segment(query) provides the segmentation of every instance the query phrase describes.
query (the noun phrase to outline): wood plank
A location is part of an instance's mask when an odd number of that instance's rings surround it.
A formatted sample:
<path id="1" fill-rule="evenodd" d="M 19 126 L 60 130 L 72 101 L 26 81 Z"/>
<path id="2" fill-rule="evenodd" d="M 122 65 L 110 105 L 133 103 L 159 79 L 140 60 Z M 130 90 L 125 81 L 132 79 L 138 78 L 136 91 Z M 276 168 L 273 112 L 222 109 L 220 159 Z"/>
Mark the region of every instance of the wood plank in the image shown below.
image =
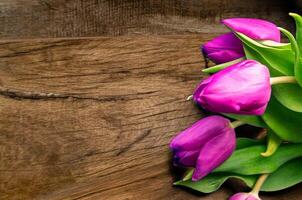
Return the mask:
<path id="1" fill-rule="evenodd" d="M 180 176 L 179 171 L 171 167 L 171 155 L 167 146 L 171 137 L 204 115 L 192 102 L 184 100 L 192 92 L 194 87 L 204 75 L 200 72 L 204 64 L 199 52 L 199 44 L 214 36 L 205 34 L 201 35 L 191 34 L 187 35 L 107 37 L 94 38 L 0 41 L 0 190 L 0 199 L 44 199 L 108 199 L 113 200 L 136 199 L 203 199 L 207 200 L 224 199 L 233 192 L 229 188 L 210 195 L 202 195 L 172 187 L 172 182 Z M 286 193 L 280 193 L 275 196 L 266 196 L 265 200 L 288 199 L 288 194 L 292 199 L 302 194 L 298 187 Z"/>
<path id="2" fill-rule="evenodd" d="M 186 96 L 190 94 L 202 75 L 200 71 L 203 64 L 199 51 L 199 44 L 205 38 L 195 35 L 189 36 L 143 37 L 129 37 L 82 39 L 77 40 L 71 39 L 0 42 L 0 77 L 1 83 L 0 96 L 0 129 L 1 135 L 0 160 L 0 184 L 1 199 L 81 199 L 133 199 L 142 197 L 158 199 L 167 198 L 171 195 L 181 199 L 185 193 L 171 187 L 172 180 L 171 171 L 169 167 L 170 159 L 167 143 L 174 134 L 202 116 L 201 112 L 190 102 L 185 101 Z"/>
<path id="3" fill-rule="evenodd" d="M 150 34 L 175 34 L 192 32 L 197 33 L 223 32 L 227 30 L 218 24 L 222 18 L 237 17 L 254 17 L 268 19 L 286 28 L 292 28 L 292 20 L 288 17 L 287 13 L 293 10 L 291 1 L 275 0 L 256 0 L 252 1 L 232 0 L 193 0 L 189 1 L 175 0 L 76 0 L 2 0 L 0 3 L 0 38 L 29 38 L 52 37 L 73 37 L 121 35 Z"/>

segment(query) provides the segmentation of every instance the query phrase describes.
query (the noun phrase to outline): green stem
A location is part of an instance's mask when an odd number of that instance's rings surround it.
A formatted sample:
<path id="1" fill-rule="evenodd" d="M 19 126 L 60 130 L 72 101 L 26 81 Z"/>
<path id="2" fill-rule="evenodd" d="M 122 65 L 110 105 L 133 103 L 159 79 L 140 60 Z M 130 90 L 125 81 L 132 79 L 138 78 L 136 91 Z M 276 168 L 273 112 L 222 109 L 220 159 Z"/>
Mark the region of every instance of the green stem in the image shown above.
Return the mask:
<path id="1" fill-rule="evenodd" d="M 231 125 L 234 129 L 242 125 L 247 124 L 245 122 L 237 120 L 238 121 L 233 121 L 231 124 Z"/>
<path id="2" fill-rule="evenodd" d="M 278 77 L 271 77 L 270 79 L 270 83 L 271 85 L 285 83 L 297 83 L 297 81 L 295 77 L 293 76 L 282 76 Z"/>
<path id="3" fill-rule="evenodd" d="M 249 193 L 251 193 L 258 196 L 260 190 L 265 181 L 269 175 L 270 174 L 263 174 L 262 176 L 261 174 L 254 186 L 251 192 Z"/>

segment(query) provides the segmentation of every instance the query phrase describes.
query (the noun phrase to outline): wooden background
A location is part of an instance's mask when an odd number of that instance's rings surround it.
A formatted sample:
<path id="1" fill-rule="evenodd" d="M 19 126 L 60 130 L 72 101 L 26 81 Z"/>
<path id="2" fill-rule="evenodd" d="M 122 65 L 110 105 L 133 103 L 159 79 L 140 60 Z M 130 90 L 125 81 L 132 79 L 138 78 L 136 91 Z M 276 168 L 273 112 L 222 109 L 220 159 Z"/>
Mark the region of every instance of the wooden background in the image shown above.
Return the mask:
<path id="1" fill-rule="evenodd" d="M 226 187 L 210 195 L 204 195 L 172 187 L 172 182 L 180 176 L 179 171 L 171 167 L 171 155 L 167 145 L 173 136 L 204 115 L 192 102 L 184 101 L 204 75 L 200 72 L 205 65 L 199 51 L 199 45 L 217 35 L 227 30 L 219 24 L 220 19 L 230 17 L 263 17 L 292 30 L 293 26 L 286 12 L 295 10 L 294 3 L 278 0 L 174 0 L 0 0 L 0 200 L 63 199 L 106 199 L 110 200 L 143 199 L 169 199 L 173 200 L 194 199 L 216 200 L 225 199 L 234 192 L 234 188 Z M 301 199 L 301 185 L 283 192 L 262 195 L 264 200 Z"/>

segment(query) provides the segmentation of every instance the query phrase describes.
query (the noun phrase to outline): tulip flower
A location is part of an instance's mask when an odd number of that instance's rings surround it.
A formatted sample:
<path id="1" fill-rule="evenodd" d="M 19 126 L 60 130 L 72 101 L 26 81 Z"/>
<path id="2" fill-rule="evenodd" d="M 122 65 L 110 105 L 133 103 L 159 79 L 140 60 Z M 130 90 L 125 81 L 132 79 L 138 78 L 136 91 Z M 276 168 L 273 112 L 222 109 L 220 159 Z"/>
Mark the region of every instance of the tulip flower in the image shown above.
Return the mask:
<path id="1" fill-rule="evenodd" d="M 203 45 L 201 49 L 203 54 L 211 60 L 217 64 L 228 62 L 242 57 L 244 56 L 244 52 L 242 43 L 241 42 L 234 34 L 230 32 L 219 36 L 208 42 Z"/>
<path id="2" fill-rule="evenodd" d="M 236 140 L 234 128 L 231 125 L 229 120 L 223 117 L 214 115 L 200 120 L 194 124 L 189 128 L 185 130 L 179 134 L 171 141 L 170 146 L 174 154 L 174 164 L 186 167 L 195 167 L 192 178 L 193 182 L 199 180 L 208 174 L 214 169 L 223 163 L 226 159 L 230 157 L 235 148 L 236 144 Z"/>
<path id="3" fill-rule="evenodd" d="M 262 200 L 258 197 L 259 196 L 251 193 L 250 193 L 238 193 L 234 195 L 229 198 L 229 200 Z"/>
<path id="4" fill-rule="evenodd" d="M 260 115 L 264 113 L 270 98 L 271 92 L 270 77 L 269 70 L 263 65 L 253 60 L 245 60 L 224 69 L 213 75 L 201 82 L 195 90 L 193 97 L 194 101 L 201 105 L 204 108 L 212 112 L 231 113 L 237 114 Z"/>
<path id="5" fill-rule="evenodd" d="M 210 59 L 217 64 L 227 62 L 244 57 L 244 53 L 243 46 L 240 40 L 236 37 L 234 33 L 231 32 L 226 34 L 221 35 L 206 43 L 202 47 L 202 53 Z M 222 23 L 235 32 L 239 32 L 255 40 L 271 40 L 276 42 L 280 42 L 281 36 L 280 32 L 276 25 L 270 22 L 263 20 L 259 19 L 245 18 L 233 18 L 229 19 L 222 20 Z"/>
<path id="6" fill-rule="evenodd" d="M 238 193 L 230 197 L 229 200 L 262 200 L 259 197 L 259 192 L 262 186 L 269 175 L 270 174 L 261 174 L 253 187 L 252 191 L 248 193 Z"/>

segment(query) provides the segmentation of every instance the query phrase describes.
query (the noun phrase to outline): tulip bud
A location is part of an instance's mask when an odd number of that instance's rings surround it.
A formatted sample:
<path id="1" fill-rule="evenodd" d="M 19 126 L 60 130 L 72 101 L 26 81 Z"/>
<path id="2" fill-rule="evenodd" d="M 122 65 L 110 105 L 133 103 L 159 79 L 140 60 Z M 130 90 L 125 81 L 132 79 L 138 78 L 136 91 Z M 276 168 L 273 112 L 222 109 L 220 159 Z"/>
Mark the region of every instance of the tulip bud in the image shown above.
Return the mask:
<path id="1" fill-rule="evenodd" d="M 234 195 L 229 198 L 229 200 L 261 200 L 258 196 L 258 195 L 251 193 L 238 193 Z"/>
<path id="2" fill-rule="evenodd" d="M 236 37 L 234 33 L 227 33 L 217 37 L 210 41 L 202 45 L 202 53 L 206 56 L 211 60 L 217 64 L 228 62 L 245 56 L 243 46 L 240 40 Z M 280 30 L 278 29 L 276 25 L 270 22 L 263 20 L 259 19 L 247 18 L 233 18 L 229 19 L 226 19 L 221 22 L 235 32 L 239 32 L 255 40 L 271 40 L 276 42 L 280 42 L 281 38 Z"/>
<path id="3" fill-rule="evenodd" d="M 241 41 L 234 35 L 235 34 L 230 32 L 219 36 L 208 42 L 203 45 L 201 49 L 203 54 L 209 58 L 211 60 L 217 64 L 228 62 L 242 57 L 244 56 L 244 52 L 243 47 Z"/>
<path id="4" fill-rule="evenodd" d="M 195 90 L 193 97 L 194 101 L 200 104 L 204 108 L 213 112 L 258 115 L 262 115 L 265 111 L 267 105 L 270 98 L 271 91 L 269 70 L 263 65 L 253 60 L 245 60 L 224 69 L 213 75 L 201 82 Z"/>
<path id="5" fill-rule="evenodd" d="M 239 32 L 255 40 L 271 40 L 276 42 L 280 42 L 281 38 L 281 35 L 280 31 L 276 25 L 268 21 L 260 19 L 248 18 L 232 18 L 223 20 L 221 22 L 232 30 L 236 32 Z"/>
<path id="6" fill-rule="evenodd" d="M 171 141 L 170 146 L 174 154 L 174 164 L 187 167 L 195 167 L 194 174 L 193 172 L 192 180 L 195 181 L 199 180 L 208 174 L 217 167 L 223 163 L 226 159 L 230 157 L 236 146 L 236 141 L 235 132 L 231 125 L 229 120 L 220 116 L 211 116 L 200 120 L 194 124 L 189 128 L 185 130 L 179 134 Z"/>

